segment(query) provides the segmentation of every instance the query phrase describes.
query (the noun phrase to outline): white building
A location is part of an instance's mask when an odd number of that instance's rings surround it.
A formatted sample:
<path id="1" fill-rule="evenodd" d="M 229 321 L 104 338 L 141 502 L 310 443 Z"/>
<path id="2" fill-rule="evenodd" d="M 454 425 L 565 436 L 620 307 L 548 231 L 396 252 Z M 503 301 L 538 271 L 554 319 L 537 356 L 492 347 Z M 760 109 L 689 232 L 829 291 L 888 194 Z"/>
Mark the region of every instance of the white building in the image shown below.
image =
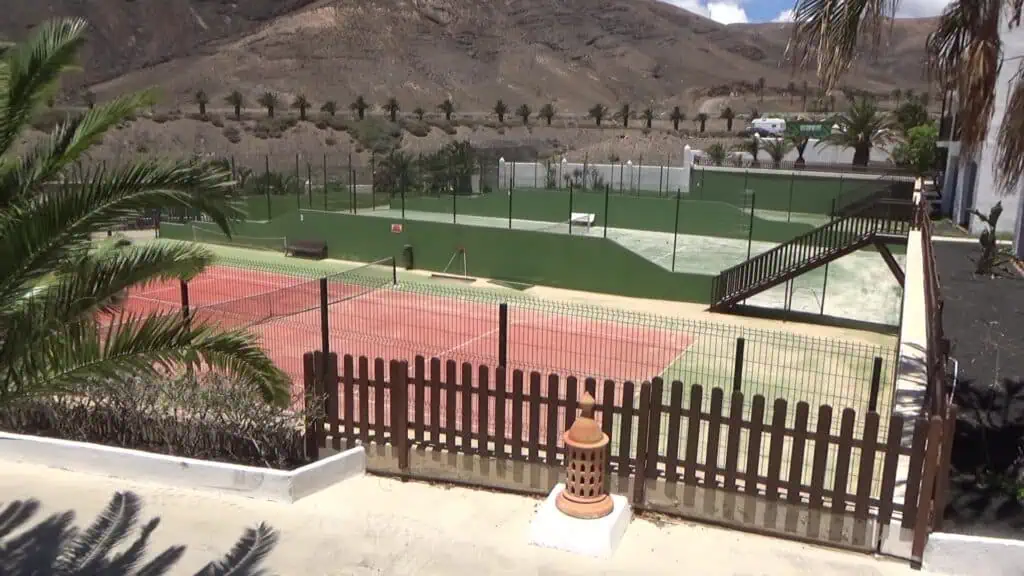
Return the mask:
<path id="1" fill-rule="evenodd" d="M 955 95 L 943 120 L 940 135 L 940 145 L 948 150 L 947 162 L 942 191 L 944 212 L 951 215 L 954 222 L 970 229 L 971 233 L 977 235 L 983 230 L 984 224 L 970 213 L 973 208 L 986 215 L 995 203 L 1001 201 L 1004 211 L 998 223 L 998 232 L 1014 232 L 1016 254 L 1024 256 L 1024 201 L 1024 181 L 1015 191 L 999 190 L 995 165 L 999 129 L 1002 123 L 1012 86 L 1024 54 L 1024 27 L 1018 26 L 1010 29 L 1005 13 L 1000 33 L 1002 41 L 1003 61 L 999 77 L 996 83 L 994 109 L 986 139 L 977 155 L 971 158 L 961 155 L 959 142 L 955 140 L 957 126 Z"/>

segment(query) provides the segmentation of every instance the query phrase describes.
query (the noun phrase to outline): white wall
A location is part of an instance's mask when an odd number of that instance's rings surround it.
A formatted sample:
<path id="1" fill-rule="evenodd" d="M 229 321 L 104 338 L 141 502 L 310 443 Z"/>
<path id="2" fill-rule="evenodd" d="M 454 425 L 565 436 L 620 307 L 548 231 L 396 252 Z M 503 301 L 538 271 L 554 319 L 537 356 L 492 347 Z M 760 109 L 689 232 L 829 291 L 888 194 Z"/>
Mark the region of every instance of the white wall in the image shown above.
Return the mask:
<path id="1" fill-rule="evenodd" d="M 1001 32 L 1004 61 L 997 81 L 993 114 L 986 138 L 977 162 L 977 175 L 973 206 L 985 215 L 997 201 L 1001 201 L 1004 209 L 998 227 L 1000 231 L 1011 232 L 1016 229 L 1022 207 L 1020 201 L 1023 185 L 1016 191 L 999 190 L 997 184 L 997 176 L 994 164 L 997 156 L 999 127 L 1001 126 L 1012 84 L 1020 63 L 1020 57 L 1024 56 L 1024 27 L 1009 28 L 1004 18 L 1003 28 Z M 954 208 L 958 213 L 971 208 L 962 202 L 966 182 L 968 159 L 961 157 L 960 175 L 957 189 L 958 197 Z M 970 228 L 972 233 L 979 234 L 985 226 L 977 219 L 972 217 Z"/>
<path id="2" fill-rule="evenodd" d="M 690 177 L 689 166 L 670 166 L 631 164 L 625 162 L 612 164 L 606 163 L 592 163 L 560 162 L 552 161 L 551 166 L 560 189 L 565 187 L 565 176 L 571 175 L 577 170 L 586 171 L 586 188 L 593 187 L 592 175 L 596 171 L 602 181 L 610 185 L 614 191 L 629 190 L 668 194 L 679 191 L 688 192 Z M 511 184 L 514 188 L 545 188 L 547 164 L 530 162 L 501 162 L 498 167 L 498 189 L 507 190 Z"/>

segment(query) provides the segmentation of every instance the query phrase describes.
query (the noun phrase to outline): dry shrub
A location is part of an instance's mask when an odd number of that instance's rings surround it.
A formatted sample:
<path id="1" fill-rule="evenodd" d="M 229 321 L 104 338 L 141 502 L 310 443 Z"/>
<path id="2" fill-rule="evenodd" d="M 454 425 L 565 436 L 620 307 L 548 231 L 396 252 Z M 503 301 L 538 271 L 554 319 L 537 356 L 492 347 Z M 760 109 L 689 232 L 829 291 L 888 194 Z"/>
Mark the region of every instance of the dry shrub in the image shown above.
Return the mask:
<path id="1" fill-rule="evenodd" d="M 233 126 L 228 126 L 223 129 L 223 135 L 232 143 L 236 144 L 240 142 L 242 137 L 240 132 L 237 127 Z"/>

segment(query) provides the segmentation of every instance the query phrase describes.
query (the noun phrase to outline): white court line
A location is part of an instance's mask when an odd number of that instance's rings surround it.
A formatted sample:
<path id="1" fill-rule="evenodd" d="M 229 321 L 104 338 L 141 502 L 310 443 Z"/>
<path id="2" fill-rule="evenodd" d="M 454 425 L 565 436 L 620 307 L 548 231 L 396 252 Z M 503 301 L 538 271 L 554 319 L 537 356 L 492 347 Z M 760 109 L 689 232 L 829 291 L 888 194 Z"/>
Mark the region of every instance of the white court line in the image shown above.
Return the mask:
<path id="1" fill-rule="evenodd" d="M 473 343 L 489 336 L 500 330 L 500 328 L 496 328 L 477 336 L 471 338 L 449 349 L 442 352 L 441 356 L 445 356 L 450 354 L 458 349 Z"/>

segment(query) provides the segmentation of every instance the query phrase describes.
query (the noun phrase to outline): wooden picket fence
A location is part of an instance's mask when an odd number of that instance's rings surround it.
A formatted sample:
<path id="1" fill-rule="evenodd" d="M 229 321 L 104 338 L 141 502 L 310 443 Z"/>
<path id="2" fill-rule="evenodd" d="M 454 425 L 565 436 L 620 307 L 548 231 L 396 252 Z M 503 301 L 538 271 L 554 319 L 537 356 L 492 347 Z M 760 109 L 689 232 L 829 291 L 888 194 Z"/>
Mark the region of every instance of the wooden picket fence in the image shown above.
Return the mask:
<path id="1" fill-rule="evenodd" d="M 702 386 L 655 380 L 639 384 L 537 374 L 417 357 L 413 363 L 344 356 L 340 367 L 335 353 L 310 352 L 304 356 L 307 409 L 306 445 L 309 456 L 362 444 L 367 448 L 370 472 L 545 495 L 560 481 L 565 455 L 562 435 L 577 417 L 578 402 L 586 390 L 596 399 L 595 417 L 612 442 L 606 478 L 611 492 L 627 495 L 634 508 L 726 524 L 744 529 L 868 551 L 878 551 L 884 533 L 902 530 L 913 535 L 913 561 L 920 562 L 927 536 L 945 504 L 945 490 L 955 413 L 912 420 L 869 411 L 860 419 L 853 409 L 812 408 L 802 401 L 791 407 L 784 398 L 775 400 L 712 389 L 708 403 Z M 839 420 L 839 435 L 834 434 L 833 419 Z"/>

